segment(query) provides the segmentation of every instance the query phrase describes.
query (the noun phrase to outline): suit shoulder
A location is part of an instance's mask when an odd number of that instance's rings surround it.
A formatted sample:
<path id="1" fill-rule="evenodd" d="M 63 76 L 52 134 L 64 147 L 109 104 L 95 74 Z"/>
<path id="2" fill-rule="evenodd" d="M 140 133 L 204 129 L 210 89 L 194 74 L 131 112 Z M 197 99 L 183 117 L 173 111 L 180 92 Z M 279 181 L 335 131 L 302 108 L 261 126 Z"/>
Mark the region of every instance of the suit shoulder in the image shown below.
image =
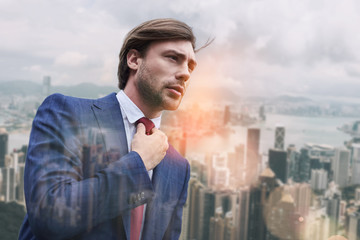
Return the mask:
<path id="1" fill-rule="evenodd" d="M 170 143 L 167 152 L 168 157 L 173 160 L 174 163 L 179 165 L 187 167 L 189 164 L 188 160 L 181 155 Z"/>
<path id="2" fill-rule="evenodd" d="M 80 98 L 76 97 L 68 96 L 58 93 L 54 93 L 45 98 L 43 104 L 50 103 L 58 103 L 75 102 L 90 102 L 93 100 L 91 99 Z"/>

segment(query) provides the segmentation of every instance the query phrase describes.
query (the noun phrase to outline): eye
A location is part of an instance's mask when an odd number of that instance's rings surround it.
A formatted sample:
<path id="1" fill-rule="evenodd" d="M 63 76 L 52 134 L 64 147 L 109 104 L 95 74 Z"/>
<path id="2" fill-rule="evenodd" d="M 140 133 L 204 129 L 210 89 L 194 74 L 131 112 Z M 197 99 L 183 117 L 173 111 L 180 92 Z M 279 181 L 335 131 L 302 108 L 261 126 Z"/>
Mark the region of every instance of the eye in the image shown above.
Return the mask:
<path id="1" fill-rule="evenodd" d="M 172 60 L 175 61 L 179 60 L 177 59 L 179 58 L 175 55 L 168 55 L 167 57 Z"/>

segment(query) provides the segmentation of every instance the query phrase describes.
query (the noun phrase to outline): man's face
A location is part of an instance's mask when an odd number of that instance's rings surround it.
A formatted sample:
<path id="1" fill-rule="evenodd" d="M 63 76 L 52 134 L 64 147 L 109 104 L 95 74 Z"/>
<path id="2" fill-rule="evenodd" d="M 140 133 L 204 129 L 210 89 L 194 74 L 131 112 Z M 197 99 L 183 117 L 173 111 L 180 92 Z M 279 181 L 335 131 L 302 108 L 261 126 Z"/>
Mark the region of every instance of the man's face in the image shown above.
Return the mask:
<path id="1" fill-rule="evenodd" d="M 141 60 L 138 71 L 135 84 L 140 95 L 145 103 L 152 108 L 159 110 L 173 110 L 177 109 L 184 95 L 189 82 L 190 75 L 196 66 L 195 55 L 191 44 L 189 41 L 181 40 L 174 40 L 170 41 L 162 41 L 150 43 L 145 55 Z"/>

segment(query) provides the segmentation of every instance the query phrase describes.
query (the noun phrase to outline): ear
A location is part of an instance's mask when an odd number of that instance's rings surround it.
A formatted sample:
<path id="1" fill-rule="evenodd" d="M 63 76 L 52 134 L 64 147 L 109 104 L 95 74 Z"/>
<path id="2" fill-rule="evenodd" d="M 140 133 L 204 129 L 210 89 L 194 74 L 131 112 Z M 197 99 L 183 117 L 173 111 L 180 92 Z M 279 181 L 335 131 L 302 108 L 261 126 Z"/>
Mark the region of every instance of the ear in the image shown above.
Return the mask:
<path id="1" fill-rule="evenodd" d="M 139 52 L 135 49 L 130 49 L 128 53 L 127 54 L 127 63 L 128 67 L 132 70 L 137 70 L 140 62 L 141 56 Z"/>

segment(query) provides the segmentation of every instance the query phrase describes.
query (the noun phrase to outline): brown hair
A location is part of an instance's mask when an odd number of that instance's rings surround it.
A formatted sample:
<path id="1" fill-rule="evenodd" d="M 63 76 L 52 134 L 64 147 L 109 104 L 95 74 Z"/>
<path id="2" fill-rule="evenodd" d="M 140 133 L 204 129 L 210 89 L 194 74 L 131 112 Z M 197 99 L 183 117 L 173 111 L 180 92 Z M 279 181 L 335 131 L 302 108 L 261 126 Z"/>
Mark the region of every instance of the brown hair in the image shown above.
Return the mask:
<path id="1" fill-rule="evenodd" d="M 173 19 L 155 19 L 143 23 L 131 30 L 127 35 L 125 39 L 119 55 L 118 77 L 119 83 L 118 85 L 120 89 L 124 89 L 129 77 L 130 70 L 127 64 L 127 55 L 130 49 L 136 49 L 143 57 L 150 43 L 155 41 L 170 40 L 185 40 L 190 41 L 195 52 L 195 45 L 196 39 L 193 33 L 191 28 L 186 24 L 180 21 Z"/>

